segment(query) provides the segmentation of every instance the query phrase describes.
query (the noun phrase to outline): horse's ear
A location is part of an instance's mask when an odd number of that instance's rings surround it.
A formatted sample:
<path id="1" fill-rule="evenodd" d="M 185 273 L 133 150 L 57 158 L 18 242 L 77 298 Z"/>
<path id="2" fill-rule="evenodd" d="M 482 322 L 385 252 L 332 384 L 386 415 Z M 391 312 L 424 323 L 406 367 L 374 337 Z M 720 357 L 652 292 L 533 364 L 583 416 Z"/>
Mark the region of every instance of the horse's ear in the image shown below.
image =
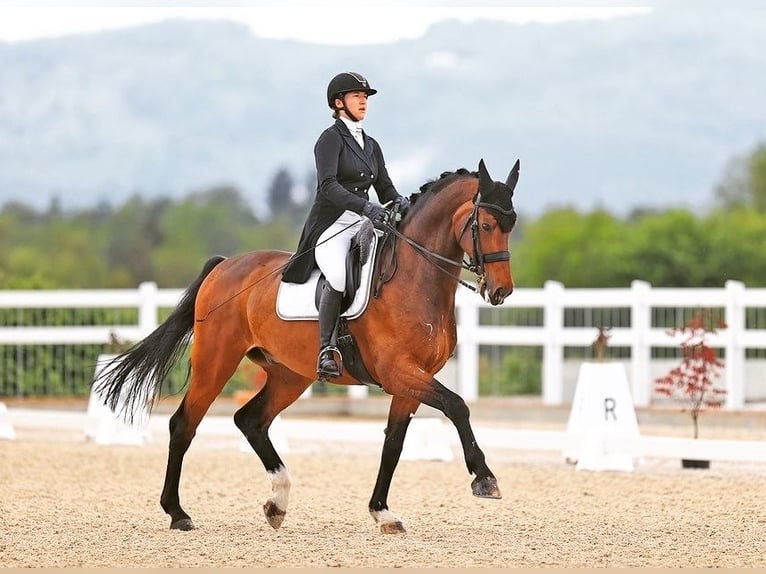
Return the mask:
<path id="1" fill-rule="evenodd" d="M 518 158 L 514 165 L 507 178 L 506 185 L 510 188 L 511 192 L 513 192 L 518 181 L 519 177 L 520 167 L 520 162 Z"/>
<path id="2" fill-rule="evenodd" d="M 479 162 L 478 169 L 480 184 L 479 188 L 491 189 L 493 182 L 489 174 L 484 162 L 483 157 Z"/>

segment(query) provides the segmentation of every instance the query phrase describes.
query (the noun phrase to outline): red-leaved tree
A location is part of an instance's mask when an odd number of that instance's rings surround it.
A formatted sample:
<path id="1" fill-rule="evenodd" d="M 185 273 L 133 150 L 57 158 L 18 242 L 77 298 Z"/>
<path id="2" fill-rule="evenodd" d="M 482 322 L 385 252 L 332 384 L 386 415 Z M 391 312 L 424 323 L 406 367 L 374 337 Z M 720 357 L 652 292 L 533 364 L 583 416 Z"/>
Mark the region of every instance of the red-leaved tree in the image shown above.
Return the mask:
<path id="1" fill-rule="evenodd" d="M 695 313 L 692 318 L 683 325 L 669 330 L 668 335 L 675 336 L 679 334 L 683 336 L 681 343 L 682 356 L 681 363 L 664 376 L 655 379 L 655 388 L 656 392 L 685 401 L 693 421 L 694 439 L 698 439 L 698 421 L 700 413 L 707 407 L 713 408 L 722 406 L 726 390 L 715 387 L 715 382 L 720 376 L 724 367 L 723 361 L 719 358 L 716 349 L 708 345 L 708 336 L 727 326 L 723 320 L 719 318 L 710 310 L 703 310 Z"/>

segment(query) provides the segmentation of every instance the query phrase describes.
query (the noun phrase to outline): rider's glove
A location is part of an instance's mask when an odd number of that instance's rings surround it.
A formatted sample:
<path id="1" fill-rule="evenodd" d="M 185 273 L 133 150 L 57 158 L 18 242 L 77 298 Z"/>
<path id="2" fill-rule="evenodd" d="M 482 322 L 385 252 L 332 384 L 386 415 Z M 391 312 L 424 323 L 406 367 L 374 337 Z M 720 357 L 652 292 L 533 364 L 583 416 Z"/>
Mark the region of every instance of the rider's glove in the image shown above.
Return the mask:
<path id="1" fill-rule="evenodd" d="M 363 215 L 365 216 L 375 225 L 384 223 L 386 216 L 386 210 L 381 206 L 377 204 L 368 201 L 363 210 Z"/>

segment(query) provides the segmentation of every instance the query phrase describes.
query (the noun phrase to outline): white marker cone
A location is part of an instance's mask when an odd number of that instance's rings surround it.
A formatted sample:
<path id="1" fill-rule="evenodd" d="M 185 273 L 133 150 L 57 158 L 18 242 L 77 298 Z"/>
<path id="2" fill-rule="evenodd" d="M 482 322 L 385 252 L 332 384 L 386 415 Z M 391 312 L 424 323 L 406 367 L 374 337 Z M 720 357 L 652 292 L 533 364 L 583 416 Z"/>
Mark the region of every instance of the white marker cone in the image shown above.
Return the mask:
<path id="1" fill-rule="evenodd" d="M 441 419 L 434 417 L 414 417 L 410 422 L 405 438 L 400 460 L 425 460 L 451 462 L 454 457 L 447 434 L 448 429 Z"/>

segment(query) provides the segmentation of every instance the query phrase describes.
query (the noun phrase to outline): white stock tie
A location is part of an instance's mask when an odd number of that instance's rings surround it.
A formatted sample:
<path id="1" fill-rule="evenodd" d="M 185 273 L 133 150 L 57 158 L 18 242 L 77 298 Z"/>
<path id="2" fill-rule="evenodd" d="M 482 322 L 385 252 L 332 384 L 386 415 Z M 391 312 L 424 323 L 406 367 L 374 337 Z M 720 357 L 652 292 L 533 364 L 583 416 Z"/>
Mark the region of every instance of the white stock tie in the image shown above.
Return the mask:
<path id="1" fill-rule="evenodd" d="M 364 142 L 362 132 L 362 128 L 357 126 L 354 126 L 351 130 L 351 132 L 353 136 L 362 148 L 364 148 Z"/>

